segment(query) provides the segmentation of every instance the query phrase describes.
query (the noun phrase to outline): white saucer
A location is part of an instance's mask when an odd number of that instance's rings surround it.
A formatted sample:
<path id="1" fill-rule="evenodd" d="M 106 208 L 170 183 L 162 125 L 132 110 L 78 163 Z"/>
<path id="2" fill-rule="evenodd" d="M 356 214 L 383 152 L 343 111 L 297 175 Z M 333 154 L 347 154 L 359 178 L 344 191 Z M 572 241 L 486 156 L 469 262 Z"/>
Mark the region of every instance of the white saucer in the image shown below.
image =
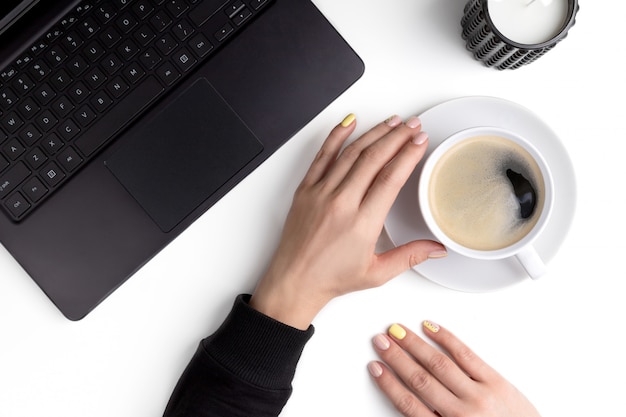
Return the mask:
<path id="1" fill-rule="evenodd" d="M 554 181 L 555 197 L 554 210 L 549 224 L 535 242 L 535 247 L 546 264 L 553 258 L 569 230 L 573 218 L 576 200 L 576 190 L 574 170 L 566 150 L 554 132 L 533 113 L 518 104 L 498 98 L 477 96 L 458 98 L 438 105 L 419 115 L 424 129 L 429 135 L 429 146 L 426 157 L 437 145 L 454 132 L 474 126 L 495 126 L 509 129 L 526 137 L 541 151 L 552 171 Z M 513 258 L 494 261 L 477 260 L 465 257 L 450 251 L 447 258 L 427 261 L 414 267 L 415 271 L 430 280 L 445 287 L 466 292 L 483 292 L 495 290 L 530 279 L 517 260 Z M 421 162 L 400 192 L 385 222 L 385 229 L 392 243 L 397 246 L 416 239 L 435 239 L 424 223 L 417 201 L 417 186 L 423 161 Z"/>

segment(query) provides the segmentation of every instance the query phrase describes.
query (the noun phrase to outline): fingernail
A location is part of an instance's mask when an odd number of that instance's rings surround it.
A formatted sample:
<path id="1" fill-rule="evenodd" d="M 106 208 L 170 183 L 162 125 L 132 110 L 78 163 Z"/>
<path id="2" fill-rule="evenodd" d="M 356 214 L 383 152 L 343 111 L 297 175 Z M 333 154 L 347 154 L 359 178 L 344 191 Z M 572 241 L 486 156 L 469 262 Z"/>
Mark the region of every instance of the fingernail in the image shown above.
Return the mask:
<path id="1" fill-rule="evenodd" d="M 448 253 L 445 249 L 441 249 L 443 250 L 436 250 L 429 253 L 427 257 L 429 258 L 427 259 L 437 259 L 447 257 Z"/>
<path id="2" fill-rule="evenodd" d="M 377 362 L 375 361 L 371 361 L 373 362 L 368 363 L 368 370 L 371 375 L 376 378 L 380 377 L 383 373 L 383 369 L 381 365 Z"/>
<path id="3" fill-rule="evenodd" d="M 390 346 L 390 342 L 385 335 L 379 334 L 373 338 L 373 342 L 376 347 L 380 350 L 387 350 Z"/>
<path id="4" fill-rule="evenodd" d="M 412 143 L 416 145 L 421 145 L 425 143 L 428 139 L 428 135 L 427 133 L 422 131 L 423 132 L 418 133 L 412 140 Z"/>
<path id="5" fill-rule="evenodd" d="M 399 325 L 398 324 L 394 324 L 389 328 L 388 333 L 398 340 L 403 340 L 406 335 L 406 330 Z"/>
<path id="6" fill-rule="evenodd" d="M 384 123 L 391 127 L 395 127 L 401 124 L 402 122 L 402 120 L 398 115 L 394 115 L 386 119 Z"/>
<path id="7" fill-rule="evenodd" d="M 424 321 L 423 322 L 423 327 L 433 333 L 437 333 L 440 329 L 440 326 L 437 324 L 431 321 L 426 320 Z"/>
<path id="8" fill-rule="evenodd" d="M 345 117 L 341 123 L 342 128 L 343 127 L 347 127 L 351 125 L 356 119 L 356 118 L 355 114 L 351 113 Z"/>
<path id="9" fill-rule="evenodd" d="M 409 119 L 406 123 L 407 126 L 411 128 L 416 128 L 420 126 L 421 126 L 421 121 L 418 117 L 414 116 L 410 118 Z"/>

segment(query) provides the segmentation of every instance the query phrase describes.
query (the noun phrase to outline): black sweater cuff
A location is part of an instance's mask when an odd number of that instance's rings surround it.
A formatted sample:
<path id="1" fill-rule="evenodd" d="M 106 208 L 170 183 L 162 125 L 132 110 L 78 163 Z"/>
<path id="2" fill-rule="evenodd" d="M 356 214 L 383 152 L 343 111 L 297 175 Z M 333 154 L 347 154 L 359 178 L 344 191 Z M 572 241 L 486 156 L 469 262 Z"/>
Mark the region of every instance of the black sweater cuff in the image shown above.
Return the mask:
<path id="1" fill-rule="evenodd" d="M 312 325 L 305 332 L 275 320 L 255 310 L 248 305 L 251 295 L 239 295 L 236 299 L 229 315 L 217 331 L 202 341 L 202 345 L 207 353 L 223 366 L 235 375 L 252 384 L 268 389 L 289 389 L 300 357 L 305 345 L 315 332 Z"/>

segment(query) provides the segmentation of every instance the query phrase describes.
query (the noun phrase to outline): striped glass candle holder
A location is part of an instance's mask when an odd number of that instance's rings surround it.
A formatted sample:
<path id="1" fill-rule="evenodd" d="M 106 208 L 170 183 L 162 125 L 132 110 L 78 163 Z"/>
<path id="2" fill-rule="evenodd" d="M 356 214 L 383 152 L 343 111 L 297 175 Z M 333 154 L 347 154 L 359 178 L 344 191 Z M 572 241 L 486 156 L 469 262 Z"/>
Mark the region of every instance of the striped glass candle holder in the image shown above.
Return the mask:
<path id="1" fill-rule="evenodd" d="M 578 0 L 469 0 L 464 9 L 464 15 L 461 21 L 463 39 L 466 41 L 466 48 L 471 51 L 475 59 L 490 67 L 501 70 L 519 68 L 537 60 L 567 36 L 569 29 L 574 25 L 576 14 L 579 9 Z"/>

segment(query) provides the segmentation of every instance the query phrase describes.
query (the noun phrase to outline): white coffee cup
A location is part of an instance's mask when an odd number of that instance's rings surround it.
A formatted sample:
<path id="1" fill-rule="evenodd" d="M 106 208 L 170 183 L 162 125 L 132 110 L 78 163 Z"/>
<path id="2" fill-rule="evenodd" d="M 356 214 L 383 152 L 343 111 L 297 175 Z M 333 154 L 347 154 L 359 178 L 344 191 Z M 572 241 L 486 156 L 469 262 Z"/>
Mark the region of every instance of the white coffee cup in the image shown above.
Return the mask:
<path id="1" fill-rule="evenodd" d="M 533 245 L 534 240 L 541 234 L 550 218 L 554 200 L 553 179 L 549 168 L 541 154 L 528 140 L 517 134 L 502 128 L 483 126 L 467 129 L 454 133 L 434 149 L 423 164 L 418 187 L 418 200 L 425 223 L 436 238 L 450 250 L 471 258 L 486 260 L 496 260 L 515 256 L 531 278 L 536 279 L 545 273 L 546 267 Z M 535 206 L 529 203 L 534 200 Z"/>

